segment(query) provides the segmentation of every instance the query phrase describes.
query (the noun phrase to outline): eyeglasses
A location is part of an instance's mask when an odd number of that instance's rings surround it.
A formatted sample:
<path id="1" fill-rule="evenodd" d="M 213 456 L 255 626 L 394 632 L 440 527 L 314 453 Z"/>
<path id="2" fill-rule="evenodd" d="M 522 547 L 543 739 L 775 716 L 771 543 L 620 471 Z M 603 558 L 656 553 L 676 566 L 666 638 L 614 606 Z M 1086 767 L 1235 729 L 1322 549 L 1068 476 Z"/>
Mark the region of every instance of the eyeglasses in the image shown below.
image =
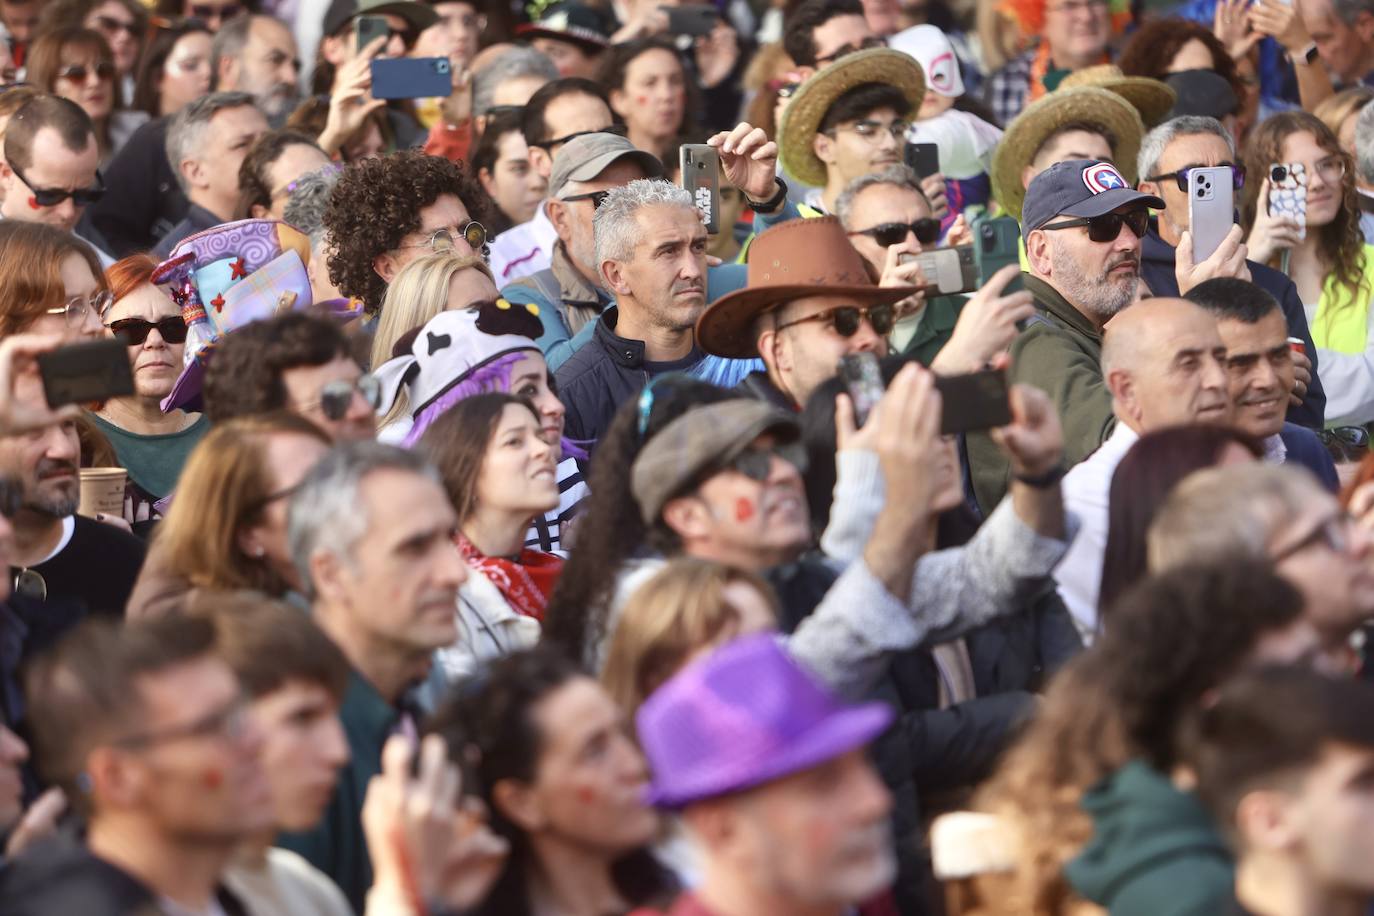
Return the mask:
<path id="1" fill-rule="evenodd" d="M 494 105 L 486 110 L 489 123 L 499 118 L 518 115 L 523 113 L 525 105 Z"/>
<path id="2" fill-rule="evenodd" d="M 1159 182 L 1170 178 L 1175 179 L 1178 189 L 1187 194 L 1189 175 L 1193 170 L 1206 167 L 1201 165 L 1193 165 L 1168 173 L 1162 173 L 1142 179 L 1146 181 Z M 1231 163 L 1220 163 L 1220 165 L 1228 167 L 1232 170 L 1233 190 L 1240 191 L 1244 186 L 1247 171 L 1243 165 Z"/>
<path id="3" fill-rule="evenodd" d="M 113 303 L 113 295 L 108 291 L 101 290 L 93 293 L 88 297 L 79 296 L 70 298 L 62 306 L 46 309 L 44 314 L 53 315 L 63 315 L 66 326 L 70 329 L 80 328 L 86 321 L 90 313 L 94 312 L 97 318 L 101 317 Z"/>
<path id="4" fill-rule="evenodd" d="M 144 344 L 151 331 L 155 328 L 164 342 L 171 344 L 180 344 L 185 342 L 188 330 L 184 320 L 178 316 L 164 317 L 155 323 L 139 318 L 132 318 L 117 320 L 105 326 L 128 346 L 140 346 Z"/>
<path id="5" fill-rule="evenodd" d="M 243 10 L 243 5 L 236 3 L 220 6 L 205 4 L 191 4 L 189 8 L 192 18 L 198 19 L 204 22 L 216 19 L 227 20 L 240 14 Z"/>
<path id="6" fill-rule="evenodd" d="M 776 456 L 794 467 L 800 472 L 805 472 L 808 462 L 805 448 L 799 441 L 765 448 L 750 447 L 724 464 L 722 469 L 733 470 L 756 482 L 763 483 L 768 480 L 772 469 L 772 458 Z"/>
<path id="7" fill-rule="evenodd" d="M 857 333 L 863 320 L 867 319 L 875 332 L 880 335 L 886 335 L 893 329 L 897 316 L 897 308 L 893 304 L 887 303 L 867 307 L 841 306 L 825 310 L 815 314 L 776 326 L 777 331 L 808 322 L 829 322 L 841 337 L 848 338 Z"/>
<path id="8" fill-rule="evenodd" d="M 1335 184 L 1341 182 L 1346 173 L 1346 164 L 1343 158 L 1336 156 L 1330 156 L 1316 163 L 1315 170 L 1324 181 Z"/>
<path id="9" fill-rule="evenodd" d="M 600 129 L 575 132 L 561 137 L 531 144 L 530 145 L 551 152 L 553 147 L 561 145 L 582 136 L 599 133 L 606 133 L 618 136 L 626 136 L 626 128 L 622 125 L 612 124 Z"/>
<path id="10" fill-rule="evenodd" d="M 246 701 L 241 697 L 236 697 L 233 701 L 181 726 L 172 726 L 162 730 L 136 733 L 116 739 L 113 744 L 131 749 L 144 748 L 176 741 L 206 737 L 236 741 L 242 737 L 246 729 L 248 711 Z"/>
<path id="11" fill-rule="evenodd" d="M 558 198 L 564 202 L 572 202 L 588 200 L 592 201 L 594 205 L 594 209 L 599 209 L 609 195 L 609 191 L 605 190 L 601 190 L 566 196 L 568 197 Z"/>
<path id="12" fill-rule="evenodd" d="M 1324 519 L 1303 536 L 1283 549 L 1273 552 L 1271 556 L 1272 562 L 1278 563 L 1312 546 L 1320 544 L 1337 553 L 1345 553 L 1350 547 L 1350 531 L 1354 522 L 1350 514 L 1343 511 Z"/>
<path id="13" fill-rule="evenodd" d="M 863 50 L 887 46 L 882 38 L 873 37 L 863 40 L 859 45 L 847 44 L 824 56 L 816 56 L 816 62 L 818 66 L 824 66 L 850 54 Z"/>
<path id="14" fill-rule="evenodd" d="M 91 67 L 80 64 L 66 66 L 58 70 L 57 77 L 80 83 L 85 81 L 93 73 L 101 80 L 112 80 L 116 72 L 113 63 L 102 61 Z"/>
<path id="15" fill-rule="evenodd" d="M 418 37 L 416 32 L 409 28 L 402 29 L 388 28 L 387 39 L 387 44 L 393 39 L 399 37 L 406 49 L 412 48 L 416 42 Z"/>
<path id="16" fill-rule="evenodd" d="M 304 410 L 308 410 L 318 406 L 325 417 L 333 422 L 343 420 L 352 405 L 354 392 L 359 392 L 373 410 L 377 410 L 381 400 L 381 383 L 373 374 L 364 374 L 354 381 L 338 380 L 327 383 L 321 390 L 319 400 L 314 403 L 305 405 Z"/>
<path id="17" fill-rule="evenodd" d="M 849 131 L 866 140 L 880 139 L 884 131 L 897 141 L 902 142 L 910 130 L 912 124 L 903 120 L 897 120 L 887 124 L 872 120 L 863 120 L 850 125 L 834 128 L 832 132 Z"/>
<path id="18" fill-rule="evenodd" d="M 70 198 L 77 207 L 85 207 L 93 204 L 102 199 L 106 189 L 100 171 L 96 171 L 96 183 L 95 187 L 71 190 L 56 188 L 37 188 L 29 181 L 18 167 L 11 163 L 11 170 L 32 193 L 30 202 L 32 207 L 55 207 Z"/>
<path id="19" fill-rule="evenodd" d="M 1119 236 L 1123 223 L 1139 238 L 1143 238 L 1148 228 L 1148 212 L 1142 208 L 1123 214 L 1114 212 L 1092 217 L 1080 218 L 1040 227 L 1046 231 L 1059 230 L 1087 226 L 1088 236 L 1093 243 L 1106 243 L 1114 241 Z"/>
<path id="20" fill-rule="evenodd" d="M 137 38 L 139 34 L 137 24 L 131 21 L 127 22 L 105 15 L 97 15 L 94 20 L 97 28 L 105 32 L 114 33 L 122 32 L 133 38 Z"/>
<path id="21" fill-rule="evenodd" d="M 460 230 L 445 228 L 438 229 L 424 243 L 397 246 L 402 249 L 427 248 L 438 251 L 456 248 L 456 238 L 462 238 L 473 251 L 481 251 L 487 241 L 487 231 L 483 225 L 475 221 L 471 221 Z"/>
<path id="22" fill-rule="evenodd" d="M 852 235 L 866 235 L 871 237 L 882 247 L 887 248 L 905 241 L 909 232 L 923 245 L 933 244 L 939 239 L 940 221 L 929 217 L 919 219 L 909 224 L 899 223 L 886 223 L 863 230 L 857 230 L 847 234 Z"/>

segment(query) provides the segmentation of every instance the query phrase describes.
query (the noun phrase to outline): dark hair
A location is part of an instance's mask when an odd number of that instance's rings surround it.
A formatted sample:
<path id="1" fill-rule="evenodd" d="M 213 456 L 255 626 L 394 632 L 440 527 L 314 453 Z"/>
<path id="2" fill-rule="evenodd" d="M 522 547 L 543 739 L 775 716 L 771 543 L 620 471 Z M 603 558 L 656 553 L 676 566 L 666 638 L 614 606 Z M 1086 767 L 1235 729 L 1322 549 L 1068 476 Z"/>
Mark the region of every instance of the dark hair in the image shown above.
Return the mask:
<path id="1" fill-rule="evenodd" d="M 1197 773 L 1197 794 L 1222 829 L 1236 841 L 1235 814 L 1243 796 L 1267 785 L 1283 784 L 1316 764 L 1328 745 L 1336 743 L 1374 751 L 1374 686 L 1360 678 L 1332 677 L 1298 666 L 1263 668 L 1240 675 L 1222 688 L 1215 702 L 1197 711 L 1185 730 L 1188 761 Z"/>
<path id="2" fill-rule="evenodd" d="M 495 659 L 479 682 L 472 683 L 437 713 L 430 729 L 444 737 L 452 760 L 462 765 L 476 759 L 476 782 L 481 786 L 493 829 L 509 841 L 511 851 L 502 874 L 486 898 L 473 912 L 482 916 L 526 916 L 533 911 L 529 895 L 530 874 L 536 864 L 523 831 L 506 817 L 492 795 L 494 786 L 504 779 L 532 784 L 539 768 L 544 738 L 535 720 L 535 708 L 572 681 L 591 677 L 561 653 L 543 645 Z M 611 869 L 618 890 L 634 908 L 667 891 L 673 881 L 647 850 L 637 850 L 621 858 Z"/>
<path id="3" fill-rule="evenodd" d="M 133 96 L 130 107 L 147 113 L 153 118 L 161 117 L 161 90 L 160 85 L 164 67 L 179 41 L 185 36 L 198 33 L 213 34 L 200 20 L 188 19 L 159 24 L 145 47 L 136 69 Z"/>
<path id="4" fill-rule="evenodd" d="M 537 419 L 537 413 L 528 400 L 505 392 L 488 392 L 463 399 L 446 411 L 425 430 L 418 443 L 418 449 L 436 468 L 460 523 L 472 515 L 477 503 L 477 481 L 493 436 L 507 405 L 517 404 L 529 409 Z"/>
<path id="5" fill-rule="evenodd" d="M 786 52 L 798 66 L 815 67 L 817 63 L 814 31 L 833 19 L 841 16 L 864 15 L 862 4 L 857 0 L 805 0 L 784 22 L 782 43 Z"/>
<path id="6" fill-rule="evenodd" d="M 1109 148 L 1115 150 L 1117 146 L 1118 138 L 1103 124 L 1087 121 L 1072 121 L 1056 128 L 1045 137 L 1031 155 L 1032 159 L 1055 140 L 1065 134 L 1075 132 L 1083 132 L 1095 134 L 1103 137 L 1107 142 Z"/>
<path id="7" fill-rule="evenodd" d="M 858 120 L 879 109 L 888 108 L 897 112 L 899 117 L 906 118 L 910 106 L 901 90 L 891 85 L 879 83 L 863 83 L 852 88 L 839 95 L 826 112 L 818 126 L 817 133 L 826 133 L 843 123 Z"/>
<path id="8" fill-rule="evenodd" d="M 42 129 L 51 129 L 57 132 L 64 147 L 72 153 L 83 152 L 96 137 L 94 124 L 84 110 L 74 102 L 56 95 L 42 94 L 27 101 L 13 114 L 6 127 L 4 137 L 4 154 L 7 162 L 21 170 L 32 166 L 32 148 L 35 137 Z"/>
<path id="9" fill-rule="evenodd" d="M 178 18 L 184 16 L 184 9 L 188 4 L 188 0 L 156 0 L 154 10 L 157 15 L 167 18 Z M 240 0 L 242 7 L 242 12 L 234 18 L 243 18 L 247 14 L 252 14 L 258 11 L 258 0 Z M 230 18 L 223 25 L 234 20 Z"/>
<path id="10" fill-rule="evenodd" d="M 37 32 L 51 31 L 60 27 L 82 24 L 88 15 L 104 4 L 107 0 L 48 0 L 43 4 L 39 17 Z M 119 0 L 120 4 L 134 19 L 135 36 L 141 41 L 148 25 L 149 16 L 146 7 L 135 0 Z"/>
<path id="11" fill-rule="evenodd" d="M 652 35 L 611 46 L 606 52 L 599 74 L 599 80 L 608 96 L 614 91 L 624 89 L 630 66 L 641 56 L 652 51 L 664 51 L 670 53 L 677 62 L 683 74 L 684 92 L 684 103 L 682 119 L 677 129 L 677 137 L 682 138 L 693 136 L 701 106 L 697 84 L 671 36 Z"/>
<path id="12" fill-rule="evenodd" d="M 301 101 L 284 122 L 286 127 L 308 135 L 317 141 L 328 121 L 329 103 L 328 97 L 312 96 Z M 395 136 L 385 108 L 378 108 L 369 114 L 356 130 L 342 139 L 339 145 L 339 158 L 344 162 L 357 161 L 346 156 L 347 149 L 365 136 L 368 130 L 375 125 L 386 150 L 392 150 L 395 146 Z"/>
<path id="13" fill-rule="evenodd" d="M 624 563 L 644 548 L 649 533 L 630 488 L 631 466 L 646 442 L 669 423 L 695 407 L 739 397 L 739 393 L 683 376 L 664 376 L 653 384 L 646 426 L 641 433 L 641 395 L 622 403 L 598 444 L 587 481 L 590 492 L 579 520 L 577 542 L 559 579 L 545 615 L 543 638 L 571 658 L 581 661 L 608 637 L 607 620 L 617 577 Z"/>
<path id="14" fill-rule="evenodd" d="M 588 79 L 576 77 L 564 77 L 550 82 L 541 87 L 530 97 L 523 110 L 520 127 L 527 143 L 533 145 L 552 139 L 549 135 L 549 128 L 545 120 L 545 113 L 552 102 L 564 96 L 578 94 L 599 99 L 609 107 L 609 101 L 605 90 L 600 84 Z"/>
<path id="15" fill-rule="evenodd" d="M 261 135 L 254 143 L 241 164 L 238 175 L 240 198 L 236 209 L 237 219 L 251 218 L 253 205 L 270 208 L 274 190 L 270 183 L 269 168 L 279 159 L 286 149 L 294 145 L 308 146 L 323 152 L 312 138 L 295 130 L 285 129 L 275 129 Z"/>
<path id="16" fill-rule="evenodd" d="M 204 411 L 213 424 L 233 418 L 267 413 L 287 407 L 287 394 L 282 379 L 283 372 L 292 368 L 320 366 L 339 358 L 352 356 L 348 340 L 334 320 L 299 312 L 254 322 L 224 337 L 206 371 L 203 388 Z"/>
<path id="17" fill-rule="evenodd" d="M 26 57 L 26 78 L 30 83 L 47 92 L 55 92 L 55 85 L 63 64 L 63 53 L 70 48 L 76 53 L 88 53 L 93 51 L 99 61 L 113 65 L 113 53 L 103 35 L 96 31 L 79 25 L 68 25 L 39 33 L 31 44 Z M 110 80 L 113 101 L 112 110 L 122 107 L 120 80 L 117 75 Z M 102 138 L 102 147 L 106 146 L 108 138 Z"/>
<path id="18" fill-rule="evenodd" d="M 1244 99 L 1245 87 L 1235 62 L 1224 46 L 1207 26 L 1176 16 L 1144 21 L 1134 32 L 1124 47 L 1117 62 L 1123 73 L 1128 76 L 1138 76 L 1164 81 L 1170 74 L 1169 67 L 1174 58 L 1184 46 L 1195 39 L 1206 46 L 1212 58 L 1211 70 L 1224 79 L 1231 87 L 1237 99 Z"/>
<path id="19" fill-rule="evenodd" d="M 328 259 L 330 278 L 344 295 L 361 299 L 369 310 L 380 307 L 387 284 L 372 266 L 375 258 L 396 248 L 402 238 L 420 227 L 420 209 L 431 205 L 442 195 L 454 195 L 461 201 L 472 219 L 480 220 L 487 215 L 488 198 L 473 178 L 457 163 L 412 149 L 384 157 L 351 163 L 339 177 L 323 218 L 333 247 Z"/>
<path id="20" fill-rule="evenodd" d="M 1190 425 L 1166 428 L 1146 433 L 1128 450 L 1114 472 L 1110 489 L 1107 537 L 1103 558 L 1101 585 L 1099 595 L 1100 623 L 1105 622 L 1119 597 L 1147 574 L 1147 533 L 1159 509 L 1176 486 L 1193 471 L 1213 466 L 1226 446 L 1234 444 L 1245 448 L 1258 460 L 1264 455 L 1260 443 L 1240 431 L 1227 427 L 1204 425 Z"/>
<path id="21" fill-rule="evenodd" d="M 483 170 L 493 177 L 500 157 L 500 143 L 510 133 L 520 133 L 523 139 L 521 111 L 502 111 L 490 117 L 482 134 L 469 158 L 468 163 L 471 174 L 480 182 L 480 175 Z M 491 223 L 488 228 L 490 234 L 497 235 L 514 225 L 512 219 L 497 205 L 489 210 Z"/>
<path id="22" fill-rule="evenodd" d="M 1205 281 L 1190 289 L 1183 297 L 1212 313 L 1218 319 L 1236 320 L 1246 324 L 1255 324 L 1270 314 L 1280 311 L 1281 307 L 1277 299 L 1269 292 L 1253 282 L 1232 277 L 1217 277 Z"/>
<path id="23" fill-rule="evenodd" d="M 209 655 L 214 649 L 215 630 L 207 620 L 177 616 L 123 622 L 92 618 L 82 621 L 59 641 L 54 649 L 35 658 L 26 676 L 26 694 L 36 714 L 29 717 L 35 760 L 45 782 L 60 786 L 76 812 L 87 815 L 91 813 L 90 793 L 81 785 L 88 753 L 139 726 L 145 718 L 139 681 L 174 667 Z"/>

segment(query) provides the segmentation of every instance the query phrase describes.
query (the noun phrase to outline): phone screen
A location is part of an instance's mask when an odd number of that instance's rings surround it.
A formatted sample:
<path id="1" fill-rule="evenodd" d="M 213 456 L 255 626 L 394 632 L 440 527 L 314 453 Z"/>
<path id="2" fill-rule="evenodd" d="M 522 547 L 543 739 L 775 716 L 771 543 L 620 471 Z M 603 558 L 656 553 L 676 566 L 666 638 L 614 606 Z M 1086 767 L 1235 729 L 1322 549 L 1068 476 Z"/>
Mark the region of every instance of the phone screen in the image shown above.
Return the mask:
<path id="1" fill-rule="evenodd" d="M 872 409 L 884 394 L 885 388 L 878 359 L 875 353 L 865 351 L 846 355 L 841 358 L 838 370 L 853 404 L 855 424 L 862 427 Z"/>

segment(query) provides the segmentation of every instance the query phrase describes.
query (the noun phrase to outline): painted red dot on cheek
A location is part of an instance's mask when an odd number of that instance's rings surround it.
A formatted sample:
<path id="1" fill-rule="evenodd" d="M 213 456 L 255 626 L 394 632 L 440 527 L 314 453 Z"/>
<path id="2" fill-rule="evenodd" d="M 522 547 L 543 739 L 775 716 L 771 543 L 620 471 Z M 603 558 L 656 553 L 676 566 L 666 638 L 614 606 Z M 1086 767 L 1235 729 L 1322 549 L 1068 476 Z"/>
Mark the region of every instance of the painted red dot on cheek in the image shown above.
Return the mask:
<path id="1" fill-rule="evenodd" d="M 581 803 L 587 805 L 594 804 L 597 800 L 598 796 L 595 790 L 589 786 L 579 786 L 576 791 L 576 796 Z"/>
<path id="2" fill-rule="evenodd" d="M 742 497 L 736 500 L 735 509 L 735 515 L 738 522 L 745 522 L 751 520 L 757 512 L 752 501 L 746 498 Z"/>
<path id="3" fill-rule="evenodd" d="M 30 196 L 28 199 L 28 204 L 32 210 L 37 210 L 42 209 L 36 198 L 37 197 Z"/>
<path id="4" fill-rule="evenodd" d="M 202 783 L 207 790 L 217 790 L 224 784 L 224 771 L 218 767 L 210 767 L 203 772 L 201 778 Z"/>

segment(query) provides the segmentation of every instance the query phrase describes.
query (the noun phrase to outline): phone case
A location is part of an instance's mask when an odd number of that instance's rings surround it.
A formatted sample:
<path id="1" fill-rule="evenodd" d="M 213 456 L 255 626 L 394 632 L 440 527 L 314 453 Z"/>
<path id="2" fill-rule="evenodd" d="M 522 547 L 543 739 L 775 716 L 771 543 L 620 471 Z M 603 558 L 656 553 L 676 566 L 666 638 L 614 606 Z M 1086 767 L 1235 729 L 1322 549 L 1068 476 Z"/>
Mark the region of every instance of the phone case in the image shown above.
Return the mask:
<path id="1" fill-rule="evenodd" d="M 865 351 L 846 355 L 840 359 L 838 371 L 845 384 L 854 407 L 856 425 L 862 426 L 872 409 L 885 393 L 885 387 L 878 359 L 874 353 Z"/>
<path id="2" fill-rule="evenodd" d="M 918 178 L 924 178 L 939 173 L 940 169 L 938 144 L 932 143 L 916 143 L 908 142 L 905 147 L 904 156 L 906 165 L 911 168 Z"/>
<path id="3" fill-rule="evenodd" d="M 719 233 L 720 196 L 719 191 L 720 181 L 719 158 L 715 148 L 702 144 L 684 144 L 680 149 L 680 164 L 683 188 L 689 192 L 702 215 L 708 234 Z"/>
<path id="4" fill-rule="evenodd" d="M 973 257 L 977 269 L 978 287 L 982 286 L 998 271 L 1010 264 L 1020 264 L 1020 226 L 1012 217 L 977 218 L 971 227 L 974 236 Z M 1022 290 L 1022 279 L 1019 274 L 1004 288 L 1003 296 Z"/>
<path id="5" fill-rule="evenodd" d="M 65 346 L 38 356 L 37 361 L 47 403 L 50 408 L 76 403 L 87 403 L 134 394 L 134 383 L 127 348 L 118 339 L 103 339 Z"/>
<path id="6" fill-rule="evenodd" d="M 978 277 L 971 245 L 952 248 L 937 248 L 914 255 L 899 256 L 899 263 L 915 260 L 920 266 L 927 283 L 927 290 L 943 295 L 957 294 L 974 291 L 978 285 Z"/>
<path id="7" fill-rule="evenodd" d="M 1194 263 L 1200 263 L 1213 253 L 1231 230 L 1234 223 L 1232 169 L 1228 166 L 1194 168 L 1189 173 L 1189 221 L 1192 238 Z"/>
<path id="8" fill-rule="evenodd" d="M 452 91 L 451 64 L 447 58 L 437 57 L 424 58 L 376 59 L 371 64 L 371 91 L 374 98 L 390 99 L 447 97 Z"/>
<path id="9" fill-rule="evenodd" d="M 692 36 L 706 36 L 712 32 L 721 15 L 714 6 L 702 4 L 689 4 L 680 6 L 660 7 L 668 14 L 669 33 Z"/>
<path id="10" fill-rule="evenodd" d="M 941 395 L 942 405 L 941 434 L 948 435 L 1003 426 L 1011 422 L 1006 373 L 1001 370 L 991 369 L 962 375 L 936 377 L 935 384 Z"/>
<path id="11" fill-rule="evenodd" d="M 1306 230 L 1306 208 L 1308 179 L 1305 165 L 1301 163 L 1276 164 L 1270 166 L 1271 191 L 1269 195 L 1269 214 L 1292 217 L 1299 225 L 1299 238 L 1305 238 Z"/>
<path id="12" fill-rule="evenodd" d="M 377 38 L 390 33 L 390 24 L 384 16 L 374 16 L 364 15 L 358 17 L 355 21 L 356 45 L 357 49 L 361 50 Z"/>

